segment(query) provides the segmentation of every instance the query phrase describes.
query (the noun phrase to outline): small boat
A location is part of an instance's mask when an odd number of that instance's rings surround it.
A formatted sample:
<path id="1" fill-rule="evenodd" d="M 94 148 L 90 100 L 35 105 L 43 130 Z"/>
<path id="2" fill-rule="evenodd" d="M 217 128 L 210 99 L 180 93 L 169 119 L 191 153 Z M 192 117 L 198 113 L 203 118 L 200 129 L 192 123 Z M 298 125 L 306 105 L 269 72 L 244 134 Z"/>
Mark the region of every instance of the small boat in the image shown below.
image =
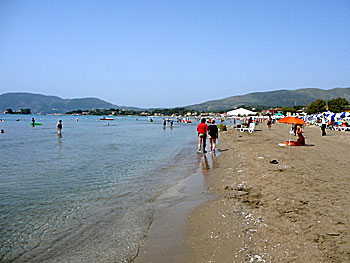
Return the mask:
<path id="1" fill-rule="evenodd" d="M 190 120 L 183 120 L 183 123 L 192 123 L 192 121 Z"/>
<path id="2" fill-rule="evenodd" d="M 103 117 L 101 118 L 99 119 L 101 120 L 112 121 L 115 119 L 113 118 L 109 118 Z"/>

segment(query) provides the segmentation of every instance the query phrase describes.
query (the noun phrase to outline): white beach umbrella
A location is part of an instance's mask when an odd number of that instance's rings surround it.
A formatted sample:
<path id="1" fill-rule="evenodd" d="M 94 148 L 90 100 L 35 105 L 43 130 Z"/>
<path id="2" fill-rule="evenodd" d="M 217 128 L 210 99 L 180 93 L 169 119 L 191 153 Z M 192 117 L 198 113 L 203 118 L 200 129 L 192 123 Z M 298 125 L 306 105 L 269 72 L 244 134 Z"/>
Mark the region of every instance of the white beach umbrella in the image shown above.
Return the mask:
<path id="1" fill-rule="evenodd" d="M 243 108 L 240 108 L 238 109 L 227 112 L 227 115 L 230 116 L 243 116 L 254 115 L 257 113 Z"/>

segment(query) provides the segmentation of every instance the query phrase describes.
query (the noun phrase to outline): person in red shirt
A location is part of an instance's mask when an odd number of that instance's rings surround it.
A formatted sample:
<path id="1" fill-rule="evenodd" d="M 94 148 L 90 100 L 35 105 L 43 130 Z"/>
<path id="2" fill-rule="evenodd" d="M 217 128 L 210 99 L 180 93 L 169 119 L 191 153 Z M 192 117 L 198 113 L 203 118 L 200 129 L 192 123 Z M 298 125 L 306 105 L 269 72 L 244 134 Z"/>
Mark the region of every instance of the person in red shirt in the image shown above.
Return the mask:
<path id="1" fill-rule="evenodd" d="M 206 153 L 206 140 L 207 136 L 208 126 L 206 123 L 206 119 L 202 117 L 201 122 L 197 127 L 198 137 L 199 138 L 198 149 L 197 153 L 201 153 L 201 147 L 203 143 L 203 152 Z"/>

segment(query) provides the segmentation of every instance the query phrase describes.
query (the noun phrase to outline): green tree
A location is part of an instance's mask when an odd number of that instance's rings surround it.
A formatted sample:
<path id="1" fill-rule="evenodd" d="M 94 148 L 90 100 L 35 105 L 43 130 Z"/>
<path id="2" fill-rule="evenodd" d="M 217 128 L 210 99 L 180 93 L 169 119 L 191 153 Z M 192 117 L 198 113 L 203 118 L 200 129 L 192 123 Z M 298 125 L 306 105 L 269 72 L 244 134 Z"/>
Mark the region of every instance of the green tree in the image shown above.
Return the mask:
<path id="1" fill-rule="evenodd" d="M 321 99 L 317 99 L 317 100 L 310 103 L 307 108 L 307 114 L 316 114 L 324 111 L 326 104 L 326 102 L 325 101 Z"/>
<path id="2" fill-rule="evenodd" d="M 296 113 L 296 109 L 291 107 L 282 107 L 283 114 L 286 115 L 287 112 Z"/>
<path id="3" fill-rule="evenodd" d="M 344 111 L 346 106 L 348 105 L 348 101 L 344 98 L 338 97 L 339 98 L 335 98 L 328 101 L 328 110 L 335 113 L 343 112 Z"/>

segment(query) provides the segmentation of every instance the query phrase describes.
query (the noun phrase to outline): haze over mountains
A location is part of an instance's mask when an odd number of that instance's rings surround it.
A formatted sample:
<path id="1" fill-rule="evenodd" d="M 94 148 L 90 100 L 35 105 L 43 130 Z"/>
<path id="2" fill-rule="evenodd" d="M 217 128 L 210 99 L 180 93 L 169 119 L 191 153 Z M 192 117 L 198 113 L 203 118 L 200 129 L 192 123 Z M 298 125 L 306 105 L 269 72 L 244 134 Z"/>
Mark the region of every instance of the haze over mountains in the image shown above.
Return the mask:
<path id="1" fill-rule="evenodd" d="M 272 106 L 270 107 L 279 106 L 307 105 L 311 102 L 317 99 L 327 100 L 338 97 L 343 97 L 350 101 L 350 88 L 337 88 L 326 90 L 311 88 L 306 89 L 288 90 L 281 90 L 265 92 L 259 92 L 236 96 L 232 96 L 224 99 L 208 101 L 200 104 L 185 106 L 185 108 L 201 111 L 210 111 L 227 110 L 242 105 L 257 106 L 255 105 Z M 106 109 L 115 108 L 123 109 L 142 110 L 142 109 L 133 107 L 119 106 L 113 104 L 97 98 L 63 99 L 59 97 L 28 93 L 5 93 L 0 96 L 0 111 L 3 112 L 8 109 L 18 110 L 22 108 L 30 108 L 33 113 L 65 113 L 69 111 L 78 110 Z"/>

